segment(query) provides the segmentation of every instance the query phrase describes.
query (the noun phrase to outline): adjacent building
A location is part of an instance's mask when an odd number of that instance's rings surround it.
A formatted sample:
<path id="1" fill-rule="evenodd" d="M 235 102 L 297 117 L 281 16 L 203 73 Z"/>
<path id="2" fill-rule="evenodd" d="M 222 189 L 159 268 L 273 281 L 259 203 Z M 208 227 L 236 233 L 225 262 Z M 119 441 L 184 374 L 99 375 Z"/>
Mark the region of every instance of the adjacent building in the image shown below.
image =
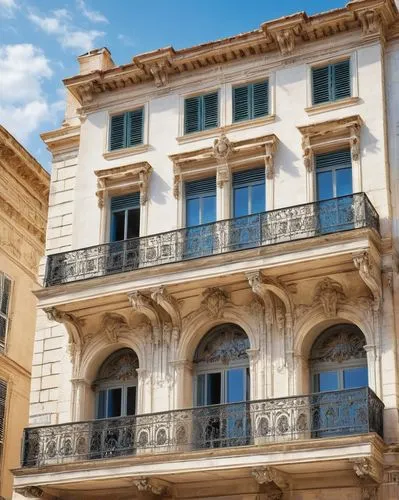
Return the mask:
<path id="1" fill-rule="evenodd" d="M 24 433 L 21 467 L 15 470 L 14 498 L 103 499 L 161 498 L 180 499 L 394 499 L 399 497 L 399 420 L 398 339 L 399 325 L 398 226 L 399 10 L 392 0 L 357 0 L 343 8 L 311 16 L 301 13 L 263 23 L 251 32 L 181 50 L 170 47 L 135 56 L 131 62 L 117 67 L 105 47 L 79 56 L 80 74 L 64 80 L 68 106 L 62 127 L 41 135 L 53 157 L 43 290 L 36 291 L 39 303 L 29 425 Z"/>
<path id="2" fill-rule="evenodd" d="M 32 292 L 38 285 L 38 270 L 40 258 L 44 254 L 48 199 L 50 180 L 49 175 L 33 157 L 29 154 L 7 130 L 0 126 L 0 498 L 11 499 L 13 478 L 11 470 L 20 464 L 20 443 L 23 430 L 28 422 L 31 369 L 36 323 L 36 299 Z"/>

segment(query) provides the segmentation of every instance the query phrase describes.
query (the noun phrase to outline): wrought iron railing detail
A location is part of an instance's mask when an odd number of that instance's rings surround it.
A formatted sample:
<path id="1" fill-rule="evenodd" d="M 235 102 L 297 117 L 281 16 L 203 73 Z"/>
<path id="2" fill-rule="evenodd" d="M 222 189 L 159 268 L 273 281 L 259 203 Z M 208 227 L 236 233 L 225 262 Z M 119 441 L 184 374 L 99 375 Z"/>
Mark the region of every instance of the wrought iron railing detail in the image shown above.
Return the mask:
<path id="1" fill-rule="evenodd" d="M 148 236 L 49 255 L 47 259 L 45 286 L 49 286 L 118 273 L 164 264 L 173 263 L 198 258 L 307 238 L 354 229 L 368 227 L 379 231 L 379 222 L 378 215 L 365 193 L 358 193 L 333 199 L 289 207 L 261 213 Z"/>
<path id="2" fill-rule="evenodd" d="M 22 467 L 38 467 L 55 464 L 133 455 L 181 452 L 188 452 L 203 449 L 262 445 L 273 443 L 374 432 L 382 436 L 383 404 L 369 388 L 362 388 L 267 400 L 262 400 L 194 408 L 158 413 L 32 428 L 25 429 L 22 456 Z"/>

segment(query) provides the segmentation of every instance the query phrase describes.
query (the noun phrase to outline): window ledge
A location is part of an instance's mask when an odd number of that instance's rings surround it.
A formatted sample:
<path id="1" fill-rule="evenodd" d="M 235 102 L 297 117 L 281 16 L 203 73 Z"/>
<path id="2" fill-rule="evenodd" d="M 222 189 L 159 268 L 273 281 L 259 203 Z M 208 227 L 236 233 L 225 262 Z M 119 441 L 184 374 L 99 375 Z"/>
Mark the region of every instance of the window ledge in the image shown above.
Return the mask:
<path id="1" fill-rule="evenodd" d="M 268 115 L 264 117 L 259 118 L 250 120 L 245 120 L 237 122 L 232 123 L 232 124 L 225 127 L 224 126 L 224 131 L 232 131 L 241 129 L 252 128 L 265 125 L 274 122 L 275 120 L 276 115 L 272 114 L 274 115 Z"/>
<path id="2" fill-rule="evenodd" d="M 358 104 L 361 98 L 358 97 L 349 97 L 336 101 L 328 102 L 311 106 L 304 109 L 309 115 L 313 115 L 338 109 Z"/>
<path id="3" fill-rule="evenodd" d="M 115 151 L 105 152 L 103 155 L 104 159 L 109 160 L 115 159 L 119 158 L 133 155 L 145 152 L 149 150 L 149 144 L 142 144 L 144 145 L 133 146 L 135 147 L 123 148 Z"/>
<path id="4" fill-rule="evenodd" d="M 179 144 L 184 144 L 211 137 L 216 137 L 222 133 L 222 131 L 226 128 L 222 127 L 216 127 L 218 128 L 214 128 L 207 130 L 192 133 L 177 137 L 176 140 Z"/>

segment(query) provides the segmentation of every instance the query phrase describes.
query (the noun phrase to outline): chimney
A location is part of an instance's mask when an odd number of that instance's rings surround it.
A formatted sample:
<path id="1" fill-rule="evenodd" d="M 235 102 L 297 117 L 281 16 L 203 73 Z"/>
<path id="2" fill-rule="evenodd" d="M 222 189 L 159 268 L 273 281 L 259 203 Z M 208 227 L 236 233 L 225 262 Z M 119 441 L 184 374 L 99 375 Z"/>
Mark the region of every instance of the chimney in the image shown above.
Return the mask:
<path id="1" fill-rule="evenodd" d="M 105 47 L 97 49 L 94 49 L 78 57 L 78 60 L 80 68 L 80 74 L 88 74 L 97 70 L 103 71 L 111 68 L 115 66 L 115 64 L 112 59 L 110 51 Z"/>

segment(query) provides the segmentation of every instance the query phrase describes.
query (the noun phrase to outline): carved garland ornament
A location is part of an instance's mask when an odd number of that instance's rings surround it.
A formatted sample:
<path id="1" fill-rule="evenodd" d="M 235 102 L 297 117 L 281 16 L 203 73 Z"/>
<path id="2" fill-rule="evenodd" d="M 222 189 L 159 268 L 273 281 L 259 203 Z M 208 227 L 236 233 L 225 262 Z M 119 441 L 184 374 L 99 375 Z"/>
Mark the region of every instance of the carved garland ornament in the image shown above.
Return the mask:
<path id="1" fill-rule="evenodd" d="M 360 330 L 352 325 L 342 324 L 328 329 L 317 338 L 312 348 L 311 355 L 311 359 L 313 363 L 318 362 L 336 362 L 341 363 L 350 359 L 366 358 L 366 352 L 364 348 L 366 344 L 364 336 Z"/>

